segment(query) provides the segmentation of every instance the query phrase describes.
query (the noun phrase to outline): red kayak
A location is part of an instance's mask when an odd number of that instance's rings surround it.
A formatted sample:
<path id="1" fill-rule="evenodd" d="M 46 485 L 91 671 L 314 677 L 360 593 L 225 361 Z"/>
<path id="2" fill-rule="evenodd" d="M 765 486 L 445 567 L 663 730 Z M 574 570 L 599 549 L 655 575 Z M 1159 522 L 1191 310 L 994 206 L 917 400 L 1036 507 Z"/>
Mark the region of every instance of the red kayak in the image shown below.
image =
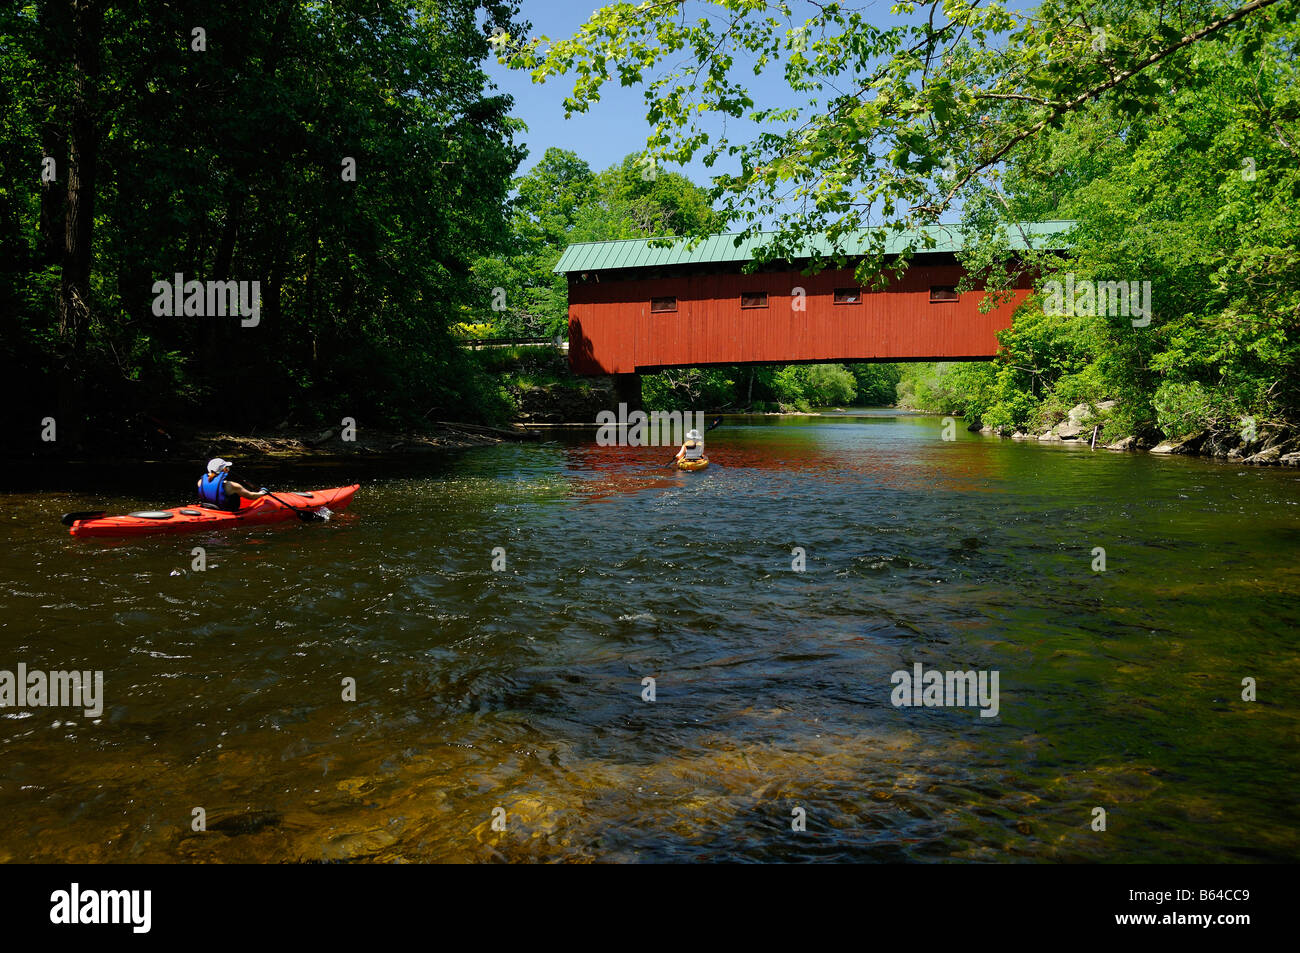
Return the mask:
<path id="1" fill-rule="evenodd" d="M 280 522 L 293 519 L 303 512 L 309 513 L 324 507 L 334 510 L 343 510 L 348 506 L 359 484 L 307 492 L 275 492 L 277 500 L 268 495 L 255 500 L 240 499 L 241 507 L 238 511 L 225 511 L 197 506 L 179 507 L 167 510 L 142 511 L 122 516 L 99 517 L 77 520 L 71 523 L 70 533 L 74 536 L 131 536 L 193 531 Z"/>

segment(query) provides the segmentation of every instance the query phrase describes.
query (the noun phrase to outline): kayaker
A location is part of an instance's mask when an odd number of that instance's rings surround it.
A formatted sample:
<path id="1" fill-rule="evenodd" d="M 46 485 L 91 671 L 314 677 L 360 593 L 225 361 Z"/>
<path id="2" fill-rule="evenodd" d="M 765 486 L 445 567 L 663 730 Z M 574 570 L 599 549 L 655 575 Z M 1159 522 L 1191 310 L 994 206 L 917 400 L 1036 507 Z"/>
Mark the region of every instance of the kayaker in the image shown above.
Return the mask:
<path id="1" fill-rule="evenodd" d="M 202 502 L 212 504 L 222 510 L 236 511 L 240 508 L 239 499 L 255 500 L 267 495 L 267 490 L 263 488 L 257 491 L 250 491 L 229 478 L 230 462 L 218 457 L 208 461 L 207 472 L 198 482 L 199 497 Z"/>
<path id="2" fill-rule="evenodd" d="M 704 445 L 703 438 L 698 430 L 692 429 L 686 434 L 686 441 L 673 460 L 678 461 L 684 460 L 691 461 L 700 460 L 704 455 Z"/>

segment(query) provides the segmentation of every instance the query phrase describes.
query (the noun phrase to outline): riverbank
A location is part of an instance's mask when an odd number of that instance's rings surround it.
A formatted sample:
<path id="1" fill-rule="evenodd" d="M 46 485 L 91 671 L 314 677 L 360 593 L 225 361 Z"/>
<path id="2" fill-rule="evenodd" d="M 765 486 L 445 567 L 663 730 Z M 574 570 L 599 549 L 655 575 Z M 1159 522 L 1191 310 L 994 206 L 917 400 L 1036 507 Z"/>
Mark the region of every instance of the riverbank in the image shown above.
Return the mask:
<path id="1" fill-rule="evenodd" d="M 1006 432 L 975 421 L 966 429 L 981 434 L 1015 440 L 1033 440 L 1050 444 L 1080 444 L 1116 452 L 1144 451 L 1159 455 L 1182 455 L 1208 457 L 1247 465 L 1300 467 L 1300 428 L 1288 423 L 1258 423 L 1248 418 L 1241 421 L 1238 429 L 1203 429 L 1171 439 L 1153 429 L 1106 440 L 1102 440 L 1118 401 L 1106 400 L 1091 405 L 1081 403 L 1070 409 L 1063 418 L 1047 426 Z"/>
<path id="2" fill-rule="evenodd" d="M 520 427 L 492 427 L 476 424 L 441 421 L 420 430 L 372 429 L 353 422 L 330 428 L 282 427 L 267 431 L 201 430 L 149 420 L 131 433 L 63 448 L 56 439 L 35 452 L 7 455 L 10 460 L 82 462 L 143 462 L 173 459 L 201 461 L 217 456 L 250 461 L 308 458 L 339 459 L 387 455 L 411 455 L 540 439 L 540 434 Z"/>

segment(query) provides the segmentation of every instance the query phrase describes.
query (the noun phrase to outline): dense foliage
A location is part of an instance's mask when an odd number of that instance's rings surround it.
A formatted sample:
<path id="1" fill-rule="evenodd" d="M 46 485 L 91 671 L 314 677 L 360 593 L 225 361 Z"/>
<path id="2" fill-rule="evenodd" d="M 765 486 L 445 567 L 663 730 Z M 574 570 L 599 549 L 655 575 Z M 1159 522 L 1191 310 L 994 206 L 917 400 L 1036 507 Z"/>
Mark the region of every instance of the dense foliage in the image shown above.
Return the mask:
<path id="1" fill-rule="evenodd" d="M 818 407 L 893 405 L 901 373 L 899 364 L 860 363 L 851 365 L 831 364 L 694 368 L 664 371 L 643 377 L 643 394 L 648 408 L 669 410 L 684 407 L 706 407 L 710 409 L 744 409 L 758 411 L 808 411 Z"/>
<path id="2" fill-rule="evenodd" d="M 967 414 L 1003 430 L 1052 424 L 1075 403 L 1120 398 L 1110 434 L 1153 431 L 1176 437 L 1200 429 L 1230 430 L 1300 416 L 1300 84 L 1296 61 L 1300 27 L 1279 17 L 1251 21 L 1221 44 L 1197 48 L 1171 59 L 1155 78 L 1163 93 L 1136 113 L 1110 100 L 1097 103 L 1020 150 L 1006 177 L 1006 196 L 971 203 L 967 219 L 984 228 L 1001 212 L 1003 199 L 1016 219 L 1077 219 L 1071 256 L 1040 258 L 1040 294 L 1003 336 L 1005 356 L 994 364 L 919 369 L 909 375 L 905 400 L 916 407 Z M 1149 324 L 1125 315 L 1045 310 L 1042 288 L 1051 279 L 1063 283 L 1068 272 L 1077 281 L 1150 280 L 1153 300 Z M 999 257 L 988 245 L 969 262 L 997 274 Z"/>
<path id="3" fill-rule="evenodd" d="M 410 422 L 427 413 L 493 417 L 505 409 L 495 386 L 453 343 L 447 329 L 482 290 L 471 274 L 472 261 L 510 241 L 506 201 L 521 154 L 508 98 L 494 94 L 483 70 L 492 26 L 513 29 L 514 7 L 489 0 L 350 0 L 325 5 L 298 0 L 150 3 L 141 0 L 45 0 L 0 8 L 0 344 L 12 406 L 24 408 L 20 434 L 34 434 L 44 416 L 57 418 L 60 443 L 112 429 L 141 414 L 242 427 L 296 421 Z M 237 318 L 157 315 L 154 284 L 180 273 L 188 280 L 260 282 L 260 313 L 255 327 Z"/>

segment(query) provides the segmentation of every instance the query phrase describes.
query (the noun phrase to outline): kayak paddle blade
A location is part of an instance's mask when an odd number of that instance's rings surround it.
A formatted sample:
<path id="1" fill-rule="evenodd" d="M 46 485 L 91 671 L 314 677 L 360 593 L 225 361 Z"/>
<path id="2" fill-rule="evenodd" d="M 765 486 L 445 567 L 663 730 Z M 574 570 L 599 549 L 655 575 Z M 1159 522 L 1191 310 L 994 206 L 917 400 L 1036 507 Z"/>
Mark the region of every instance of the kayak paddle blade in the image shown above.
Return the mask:
<path id="1" fill-rule="evenodd" d="M 106 515 L 106 511 L 85 511 L 65 513 L 62 517 L 61 521 L 63 525 L 70 527 L 76 522 L 82 520 L 96 519 Z"/>
<path id="2" fill-rule="evenodd" d="M 311 509 L 295 506 L 282 499 L 269 491 L 265 491 L 270 499 L 274 500 L 286 508 L 295 512 L 301 522 L 305 523 L 312 522 L 324 522 L 328 520 L 330 511 L 324 506 Z M 321 515 L 322 510 L 326 515 Z"/>

